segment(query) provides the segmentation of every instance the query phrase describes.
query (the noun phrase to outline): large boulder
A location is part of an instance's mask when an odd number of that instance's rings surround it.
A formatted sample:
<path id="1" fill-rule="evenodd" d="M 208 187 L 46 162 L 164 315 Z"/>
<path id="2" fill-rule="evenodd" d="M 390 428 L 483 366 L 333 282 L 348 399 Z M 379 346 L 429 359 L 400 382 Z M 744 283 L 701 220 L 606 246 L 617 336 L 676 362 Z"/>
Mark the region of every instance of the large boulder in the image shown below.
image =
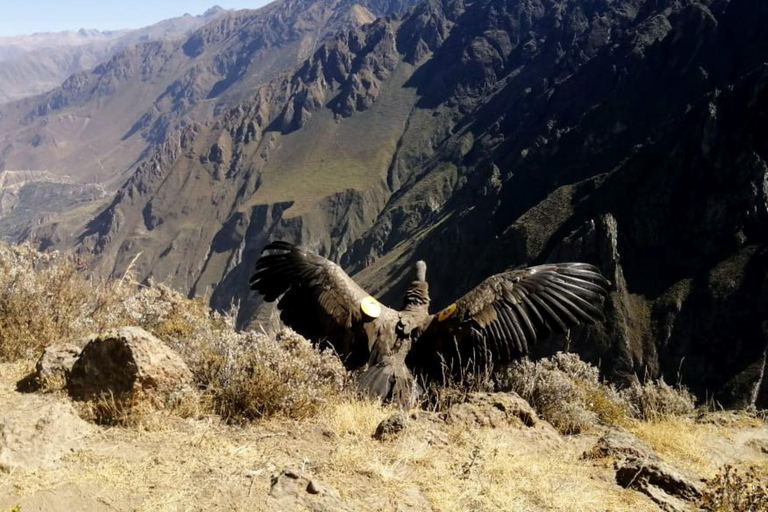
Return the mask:
<path id="1" fill-rule="evenodd" d="M 0 471 L 34 470 L 40 467 L 50 467 L 64 455 L 78 448 L 82 444 L 82 440 L 93 432 L 94 428 L 78 416 L 71 403 L 59 401 L 50 396 L 38 396 L 25 400 L 21 406 L 0 409 Z"/>
<path id="2" fill-rule="evenodd" d="M 138 327 L 125 327 L 117 329 L 112 329 L 94 337 L 86 344 L 68 376 L 67 387 L 70 394 L 76 399 L 89 399 L 109 394 L 120 396 L 136 392 L 142 392 L 154 395 L 160 395 L 175 392 L 192 384 L 192 374 L 182 359 L 158 338 Z"/>

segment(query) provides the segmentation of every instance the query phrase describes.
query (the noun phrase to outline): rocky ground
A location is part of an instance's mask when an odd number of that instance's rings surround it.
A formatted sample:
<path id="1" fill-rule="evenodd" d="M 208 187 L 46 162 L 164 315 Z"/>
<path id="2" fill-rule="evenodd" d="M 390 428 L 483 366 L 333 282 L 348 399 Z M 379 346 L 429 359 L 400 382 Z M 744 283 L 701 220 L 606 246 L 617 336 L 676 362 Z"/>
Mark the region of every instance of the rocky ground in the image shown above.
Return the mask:
<path id="1" fill-rule="evenodd" d="M 516 390 L 536 408 L 514 393 L 479 393 L 457 388 L 433 388 L 427 407 L 403 412 L 358 398 L 352 380 L 334 353 L 316 351 L 308 341 L 287 329 L 272 334 L 234 329 L 234 315 L 224 316 L 161 285 L 137 286 L 128 278 L 96 284 L 77 271 L 77 263 L 54 253 L 38 253 L 25 246 L 0 246 L 0 512 L 95 510 L 387 510 L 520 510 L 627 511 L 696 509 L 714 503 L 708 510 L 740 512 L 768 509 L 768 489 L 759 483 L 768 481 L 768 423 L 757 413 L 707 412 L 712 406 L 696 410 L 686 390 L 651 381 L 619 392 L 599 377 L 598 370 L 569 353 L 498 370 L 496 389 Z M 737 496 L 738 506 L 721 507 L 716 500 Z"/>
<path id="2" fill-rule="evenodd" d="M 328 510 L 657 510 L 662 502 L 668 510 L 694 509 L 695 496 L 706 486 L 699 478 L 712 477 L 723 464 L 768 466 L 768 424 L 742 414 L 725 413 L 630 424 L 623 431 L 598 428 L 578 436 L 561 436 L 523 401 L 510 394 L 478 394 L 444 412 L 412 411 L 408 418 L 397 418 L 397 411 L 355 399 L 331 404 L 316 418 L 300 421 L 275 418 L 244 426 L 227 426 L 213 416 L 187 420 L 158 410 L 133 427 L 101 427 L 80 418 L 77 406 L 63 393 L 21 393 L 16 383 L 32 369 L 29 363 L 0 364 L 0 511 L 19 505 L 22 511 L 107 510 Z M 616 483 L 631 472 L 627 490 Z"/>

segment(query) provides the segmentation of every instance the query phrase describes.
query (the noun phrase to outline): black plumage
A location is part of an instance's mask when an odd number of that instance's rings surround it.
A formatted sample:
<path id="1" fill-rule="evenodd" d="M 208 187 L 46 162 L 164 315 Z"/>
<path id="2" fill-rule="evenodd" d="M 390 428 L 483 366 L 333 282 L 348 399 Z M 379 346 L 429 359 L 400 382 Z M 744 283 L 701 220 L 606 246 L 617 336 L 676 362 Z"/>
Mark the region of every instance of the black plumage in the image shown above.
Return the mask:
<path id="1" fill-rule="evenodd" d="M 596 267 L 583 263 L 556 263 L 503 272 L 489 277 L 454 303 L 436 314 L 429 314 L 430 301 L 424 261 L 417 263 L 415 278 L 406 291 L 402 311 L 397 311 L 379 304 L 337 265 L 322 257 L 286 242 L 273 242 L 263 249 L 268 252 L 258 260 L 250 285 L 269 302 L 277 301 L 283 322 L 316 343 L 329 342 L 343 359 L 349 370 L 361 370 L 358 382 L 365 391 L 382 398 L 410 405 L 420 390 L 413 375 L 419 375 L 427 382 L 461 370 L 471 365 L 503 364 L 526 355 L 532 343 L 582 324 L 588 324 L 603 320 L 602 308 L 609 284 Z"/>

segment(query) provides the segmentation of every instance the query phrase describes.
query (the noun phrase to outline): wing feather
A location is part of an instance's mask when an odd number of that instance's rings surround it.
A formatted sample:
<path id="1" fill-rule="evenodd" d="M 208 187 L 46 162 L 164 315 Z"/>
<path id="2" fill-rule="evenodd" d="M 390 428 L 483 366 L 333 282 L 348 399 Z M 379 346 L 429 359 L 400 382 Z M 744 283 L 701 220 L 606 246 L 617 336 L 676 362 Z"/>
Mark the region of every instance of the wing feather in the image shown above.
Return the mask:
<path id="1" fill-rule="evenodd" d="M 283 241 L 276 241 L 265 246 L 262 252 L 268 252 L 257 261 L 255 271 L 250 281 L 250 288 L 260 293 L 267 302 L 279 301 L 277 305 L 284 323 L 312 341 L 329 341 L 352 368 L 364 364 L 370 351 L 368 337 L 363 326 L 368 321 L 379 321 L 365 318 L 361 310 L 361 301 L 370 295 L 358 285 L 336 264 L 318 255 Z M 392 310 L 382 306 L 382 317 L 394 314 Z"/>
<path id="2" fill-rule="evenodd" d="M 433 317 L 428 327 L 409 354 L 408 362 L 416 371 L 431 376 L 437 367 L 434 361 L 443 360 L 453 368 L 453 362 L 465 361 L 487 344 L 493 363 L 505 363 L 527 354 L 530 346 L 540 340 L 582 324 L 589 324 L 604 320 L 602 311 L 609 283 L 594 266 L 583 263 L 560 263 L 542 265 L 522 270 L 507 271 L 490 277 L 462 297 L 451 306 Z"/>

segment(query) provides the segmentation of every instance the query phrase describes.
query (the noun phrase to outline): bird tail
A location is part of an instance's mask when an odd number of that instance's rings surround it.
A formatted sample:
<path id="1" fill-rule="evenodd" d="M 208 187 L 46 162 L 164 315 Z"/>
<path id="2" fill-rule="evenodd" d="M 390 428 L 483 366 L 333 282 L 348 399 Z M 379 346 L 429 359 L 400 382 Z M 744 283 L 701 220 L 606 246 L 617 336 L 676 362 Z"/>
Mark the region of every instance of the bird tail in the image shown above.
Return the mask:
<path id="1" fill-rule="evenodd" d="M 414 405 L 422 391 L 411 373 L 403 362 L 388 360 L 384 360 L 370 366 L 361 372 L 356 380 L 362 392 L 370 397 L 380 399 L 384 401 L 397 403 L 403 407 L 408 408 Z"/>

